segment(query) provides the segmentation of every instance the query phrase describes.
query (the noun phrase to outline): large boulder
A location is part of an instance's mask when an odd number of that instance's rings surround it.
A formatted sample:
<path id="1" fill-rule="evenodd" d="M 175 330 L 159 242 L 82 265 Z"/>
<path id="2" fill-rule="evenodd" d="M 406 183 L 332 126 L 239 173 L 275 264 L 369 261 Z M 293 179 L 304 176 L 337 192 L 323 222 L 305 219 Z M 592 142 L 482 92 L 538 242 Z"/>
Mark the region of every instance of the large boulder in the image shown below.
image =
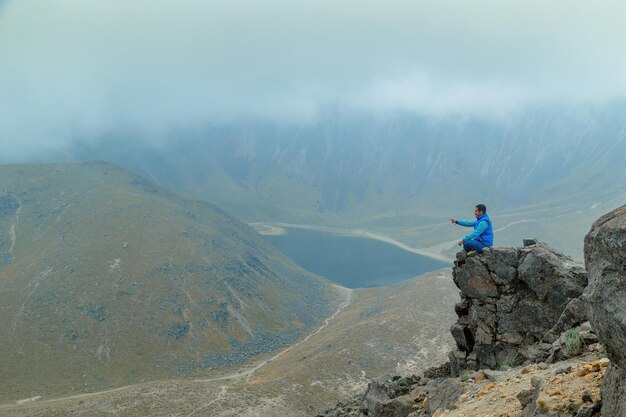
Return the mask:
<path id="1" fill-rule="evenodd" d="M 438 409 L 441 414 L 459 399 L 459 398 L 466 390 L 462 383 L 455 379 L 449 378 L 443 378 L 442 380 L 436 381 L 430 389 L 427 403 L 429 415 L 434 415 Z"/>
<path id="2" fill-rule="evenodd" d="M 362 412 L 366 414 L 370 417 L 405 417 L 411 412 L 412 408 L 415 403 L 413 398 L 410 394 L 412 385 L 415 385 L 421 378 L 416 376 L 407 377 L 394 376 L 389 380 L 384 378 L 379 380 L 370 382 L 361 402 L 362 406 Z M 345 414 L 333 412 L 335 416 Z M 355 415 L 348 412 L 346 413 L 349 415 Z"/>
<path id="3" fill-rule="evenodd" d="M 543 243 L 533 240 L 526 240 L 523 248 L 498 248 L 485 250 L 482 254 L 467 258 L 464 252 L 459 253 L 453 269 L 453 280 L 460 290 L 462 300 L 455 308 L 459 320 L 450 329 L 459 349 L 450 356 L 452 362 L 458 362 L 458 367 L 467 369 L 494 368 L 503 365 L 511 365 L 522 361 L 544 359 L 549 355 L 548 350 L 536 348 L 544 341 L 552 342 L 554 338 L 550 332 L 558 330 L 557 322 L 570 326 L 586 321 L 586 314 L 579 314 L 575 307 L 581 304 L 576 301 L 587 285 L 587 275 L 585 269 L 575 264 L 571 259 Z"/>
<path id="4" fill-rule="evenodd" d="M 626 373 L 623 368 L 621 368 L 611 363 L 604 377 L 601 393 L 602 397 L 602 415 L 607 416 L 618 416 L 622 417 L 626 416 Z"/>
<path id="5" fill-rule="evenodd" d="M 589 272 L 589 284 L 583 297 L 587 305 L 587 314 L 600 342 L 604 345 L 608 357 L 612 363 L 607 373 L 603 387 L 603 415 L 626 416 L 626 410 L 626 220 L 626 206 L 623 206 L 597 220 L 585 238 L 585 259 L 586 267 Z"/>

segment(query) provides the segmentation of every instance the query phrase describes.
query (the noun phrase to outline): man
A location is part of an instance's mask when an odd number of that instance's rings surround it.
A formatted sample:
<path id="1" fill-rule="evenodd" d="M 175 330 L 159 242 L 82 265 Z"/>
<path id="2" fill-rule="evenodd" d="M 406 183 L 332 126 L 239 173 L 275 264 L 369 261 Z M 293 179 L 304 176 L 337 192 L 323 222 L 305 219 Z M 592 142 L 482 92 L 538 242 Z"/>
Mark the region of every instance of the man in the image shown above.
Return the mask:
<path id="1" fill-rule="evenodd" d="M 451 223 L 467 227 L 474 227 L 473 231 L 458 241 L 458 245 L 463 247 L 463 248 L 467 253 L 467 255 L 472 255 L 475 253 L 481 253 L 484 247 L 489 247 L 493 246 L 494 235 L 493 230 L 492 223 L 489 217 L 486 213 L 486 206 L 482 204 L 478 204 L 475 208 L 476 221 L 469 221 L 450 219 Z"/>

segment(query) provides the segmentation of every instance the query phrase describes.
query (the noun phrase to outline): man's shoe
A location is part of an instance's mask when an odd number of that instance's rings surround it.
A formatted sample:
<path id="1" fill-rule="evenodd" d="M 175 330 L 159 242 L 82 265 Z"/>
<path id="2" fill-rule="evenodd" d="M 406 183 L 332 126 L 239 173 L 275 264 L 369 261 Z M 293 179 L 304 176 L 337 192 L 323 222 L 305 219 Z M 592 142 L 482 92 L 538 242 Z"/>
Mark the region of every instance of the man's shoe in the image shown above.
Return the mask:
<path id="1" fill-rule="evenodd" d="M 475 255 L 478 252 L 474 250 L 471 250 L 466 253 L 466 257 L 470 257 Z"/>

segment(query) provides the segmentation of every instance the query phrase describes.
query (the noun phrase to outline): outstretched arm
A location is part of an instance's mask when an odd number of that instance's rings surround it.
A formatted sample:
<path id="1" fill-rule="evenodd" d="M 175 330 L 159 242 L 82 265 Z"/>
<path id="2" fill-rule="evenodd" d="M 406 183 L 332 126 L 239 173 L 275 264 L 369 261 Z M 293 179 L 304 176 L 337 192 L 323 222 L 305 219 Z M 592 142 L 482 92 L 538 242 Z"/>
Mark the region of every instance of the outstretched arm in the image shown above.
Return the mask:
<path id="1" fill-rule="evenodd" d="M 486 230 L 488 226 L 488 222 L 483 220 L 481 221 L 480 221 L 478 225 L 470 234 L 466 235 L 463 239 L 464 241 L 473 239 L 481 234 Z"/>
<path id="2" fill-rule="evenodd" d="M 474 221 L 468 221 L 462 220 L 450 219 L 452 223 L 457 224 L 461 226 L 470 227 L 475 227 L 473 226 L 477 223 Z"/>

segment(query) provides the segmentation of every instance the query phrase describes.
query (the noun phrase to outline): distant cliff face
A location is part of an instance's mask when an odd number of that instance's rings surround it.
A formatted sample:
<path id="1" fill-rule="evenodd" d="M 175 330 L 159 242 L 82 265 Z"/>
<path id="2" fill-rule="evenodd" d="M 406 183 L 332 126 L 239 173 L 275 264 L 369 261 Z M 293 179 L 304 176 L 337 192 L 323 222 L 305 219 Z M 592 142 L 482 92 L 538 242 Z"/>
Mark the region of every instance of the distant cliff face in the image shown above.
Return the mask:
<path id="1" fill-rule="evenodd" d="M 579 111 L 568 109 L 537 109 L 520 114 L 506 121 L 451 118 L 430 119 L 408 114 L 379 119 L 366 114 L 324 114 L 311 123 L 292 125 L 265 123 L 234 123 L 206 129 L 201 138 L 166 146 L 161 150 L 145 150 L 115 155 L 108 145 L 103 157 L 146 172 L 161 182 L 214 202 L 228 211 L 244 219 L 270 217 L 287 220 L 319 215 L 357 217 L 369 216 L 390 211 L 402 216 L 407 207 L 446 208 L 466 201 L 483 200 L 502 209 L 507 209 L 559 199 L 575 204 L 576 199 L 594 204 L 596 196 L 618 189 L 625 193 L 626 175 L 621 168 L 619 155 L 626 150 L 626 104 L 618 103 L 606 109 Z M 79 156 L 94 158 L 92 153 Z M 432 213 L 420 213 L 427 218 Z"/>
<path id="2" fill-rule="evenodd" d="M 498 233 L 498 245 L 513 246 L 522 232 L 539 238 L 569 254 L 582 258 L 583 233 L 600 214 L 617 207 L 626 191 L 626 171 L 622 169 L 622 155 L 626 154 L 626 103 L 616 103 L 599 109 L 567 109 L 539 108 L 515 115 L 507 120 L 477 120 L 451 117 L 432 119 L 410 114 L 395 114 L 384 118 L 355 113 L 328 112 L 307 123 L 293 124 L 250 122 L 231 122 L 186 135 L 182 131 L 170 142 L 157 147 L 128 143 L 125 137 L 116 142 L 111 137 L 98 149 L 86 149 L 75 156 L 81 160 L 97 158 L 114 162 L 185 194 L 212 202 L 243 221 L 266 221 L 360 227 L 392 233 L 399 239 L 424 241 L 424 236 L 407 236 L 409 227 L 442 222 L 442 212 L 460 216 L 479 202 L 485 203 L 497 217 L 506 213 L 515 215 L 497 227 L 509 226 Z M 424 247 L 455 239 L 437 231 Z"/>
<path id="3" fill-rule="evenodd" d="M 89 390 L 246 362 L 252 356 L 286 346 L 328 314 L 331 308 L 326 296 L 332 292 L 327 282 L 301 269 L 272 247 L 252 229 L 209 204 L 180 197 L 151 182 L 109 164 L 92 163 L 61 165 L 0 165 L 0 323 L 0 370 L 3 398 L 23 398 L 33 392 L 46 393 Z"/>
<path id="4" fill-rule="evenodd" d="M 611 363 L 606 375 L 602 392 L 603 404 L 602 415 L 611 416 L 626 416 L 626 205 L 602 217 L 595 222 L 585 239 L 585 260 L 589 275 L 589 285 L 585 292 L 584 298 L 588 304 L 588 314 L 600 341 L 604 345 Z"/>
<path id="5" fill-rule="evenodd" d="M 455 307 L 459 320 L 450 329 L 459 349 L 450 356 L 463 369 L 495 368 L 504 364 L 511 365 L 526 361 L 537 362 L 548 359 L 551 352 L 553 340 L 545 340 L 559 321 L 568 304 L 580 296 L 587 285 L 587 273 L 583 268 L 572 265 L 571 260 L 544 244 L 530 240 L 527 247 L 519 248 L 495 248 L 470 258 L 464 258 L 464 252 L 460 253 L 453 271 L 454 281 L 461 291 L 462 302 Z"/>

